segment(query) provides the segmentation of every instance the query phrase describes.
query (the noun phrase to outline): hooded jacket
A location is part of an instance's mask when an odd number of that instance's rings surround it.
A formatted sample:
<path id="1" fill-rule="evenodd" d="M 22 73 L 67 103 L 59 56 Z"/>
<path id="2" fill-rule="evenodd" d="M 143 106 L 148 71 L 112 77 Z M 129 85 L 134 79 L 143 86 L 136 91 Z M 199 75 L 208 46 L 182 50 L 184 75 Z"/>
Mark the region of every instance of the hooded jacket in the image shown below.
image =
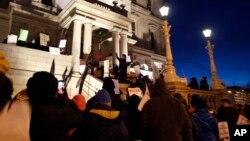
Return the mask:
<path id="1" fill-rule="evenodd" d="M 187 113 L 183 107 L 182 102 L 181 104 L 178 100 L 171 96 L 169 92 L 163 79 L 157 79 L 154 86 L 153 92 L 151 96 L 151 99 L 147 102 L 143 108 L 142 113 L 142 124 L 144 128 L 144 134 L 143 141 L 193 141 L 192 127 L 191 122 L 189 118 Z"/>
<path id="2" fill-rule="evenodd" d="M 198 141 L 214 141 L 216 140 L 216 136 L 218 133 L 217 121 L 216 120 L 213 116 L 209 114 L 207 110 L 203 108 L 201 108 L 196 111 L 196 112 L 192 114 L 193 119 L 195 123 L 196 128 L 198 133 Z"/>

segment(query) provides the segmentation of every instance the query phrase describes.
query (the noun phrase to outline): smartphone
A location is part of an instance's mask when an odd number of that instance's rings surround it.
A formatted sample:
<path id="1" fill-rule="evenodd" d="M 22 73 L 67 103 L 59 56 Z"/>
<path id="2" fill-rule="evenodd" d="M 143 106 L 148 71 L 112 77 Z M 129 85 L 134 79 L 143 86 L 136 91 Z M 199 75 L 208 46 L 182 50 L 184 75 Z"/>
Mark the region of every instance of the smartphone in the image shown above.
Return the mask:
<path id="1" fill-rule="evenodd" d="M 59 81 L 58 84 L 58 94 L 63 94 L 64 92 L 65 87 L 65 83 L 63 81 Z"/>

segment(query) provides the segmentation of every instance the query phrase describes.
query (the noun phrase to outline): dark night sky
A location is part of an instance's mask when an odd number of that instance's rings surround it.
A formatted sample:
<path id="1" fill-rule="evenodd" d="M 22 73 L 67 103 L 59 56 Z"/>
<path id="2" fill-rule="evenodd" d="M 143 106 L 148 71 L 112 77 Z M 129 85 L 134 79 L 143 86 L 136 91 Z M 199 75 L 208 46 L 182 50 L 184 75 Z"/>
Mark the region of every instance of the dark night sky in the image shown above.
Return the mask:
<path id="1" fill-rule="evenodd" d="M 215 62 L 217 69 L 217 73 L 220 79 L 228 86 L 235 85 L 244 86 L 248 83 L 250 83 L 250 9 L 250 0 L 165 0 L 170 9 L 168 17 L 168 20 L 171 25 L 171 46 L 174 59 L 174 63 L 178 76 L 182 77 L 185 75 L 188 79 L 193 76 L 199 80 L 203 75 L 207 76 L 210 84 L 211 78 L 209 58 L 205 48 L 206 44 L 206 40 L 203 36 L 202 31 L 205 27 L 210 27 L 212 30 L 212 42 L 215 46 L 214 51 Z"/>

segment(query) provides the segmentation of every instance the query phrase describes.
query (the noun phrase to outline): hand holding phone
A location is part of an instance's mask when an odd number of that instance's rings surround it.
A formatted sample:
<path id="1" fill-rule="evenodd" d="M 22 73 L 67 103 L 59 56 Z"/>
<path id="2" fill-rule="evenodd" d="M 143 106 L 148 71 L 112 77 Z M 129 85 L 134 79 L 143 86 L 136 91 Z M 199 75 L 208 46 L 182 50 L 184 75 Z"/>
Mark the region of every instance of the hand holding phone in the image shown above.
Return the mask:
<path id="1" fill-rule="evenodd" d="M 64 92 L 65 87 L 65 83 L 63 81 L 59 81 L 58 84 L 58 94 L 63 94 Z"/>

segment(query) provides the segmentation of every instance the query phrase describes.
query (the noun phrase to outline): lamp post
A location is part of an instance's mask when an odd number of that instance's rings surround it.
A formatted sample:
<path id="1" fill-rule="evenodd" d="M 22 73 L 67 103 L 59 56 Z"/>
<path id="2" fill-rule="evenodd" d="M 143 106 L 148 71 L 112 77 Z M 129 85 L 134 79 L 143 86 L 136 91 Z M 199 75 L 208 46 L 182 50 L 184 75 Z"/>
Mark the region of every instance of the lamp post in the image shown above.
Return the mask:
<path id="1" fill-rule="evenodd" d="M 211 37 L 211 33 L 212 33 L 211 29 L 207 29 L 203 30 L 203 33 L 205 37 L 207 40 L 207 44 L 206 48 L 208 51 L 208 53 L 210 61 L 210 67 L 212 76 L 211 89 L 225 89 L 225 87 L 221 81 L 219 79 L 217 75 L 217 74 L 214 58 L 213 51 L 214 45 L 212 45 L 210 37 Z"/>
<path id="2" fill-rule="evenodd" d="M 168 14 L 169 10 L 169 7 L 164 6 L 159 9 L 161 10 L 159 10 L 163 18 L 163 26 L 162 26 L 164 33 L 165 40 L 166 54 L 166 60 L 165 77 L 165 81 L 168 82 L 176 82 L 180 80 L 178 76 L 176 75 L 176 71 L 174 66 L 173 65 L 173 60 L 170 44 L 170 34 L 169 34 L 171 26 L 169 24 L 166 18 Z"/>

